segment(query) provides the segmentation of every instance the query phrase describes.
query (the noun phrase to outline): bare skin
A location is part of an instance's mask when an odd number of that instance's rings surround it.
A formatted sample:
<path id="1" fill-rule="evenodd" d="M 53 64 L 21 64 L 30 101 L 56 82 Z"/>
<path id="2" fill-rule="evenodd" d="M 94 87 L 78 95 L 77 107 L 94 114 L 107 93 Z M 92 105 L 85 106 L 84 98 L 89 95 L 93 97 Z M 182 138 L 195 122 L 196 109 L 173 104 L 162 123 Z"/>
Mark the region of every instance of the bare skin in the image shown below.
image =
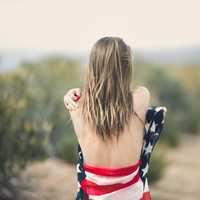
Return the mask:
<path id="1" fill-rule="evenodd" d="M 90 165 L 102 167 L 113 168 L 124 167 L 135 164 L 138 159 L 140 158 L 140 154 L 143 143 L 144 125 L 137 117 L 135 114 L 132 117 L 131 122 L 129 127 L 126 127 L 124 131 L 121 135 L 118 142 L 114 139 L 113 141 L 109 140 L 105 142 L 98 136 L 94 134 L 94 132 L 90 126 L 83 121 L 80 114 L 81 98 L 77 101 L 72 103 L 71 101 L 73 98 L 72 96 L 70 100 L 66 100 L 65 105 L 69 110 L 72 120 L 74 128 L 77 138 L 82 150 L 84 157 L 84 162 Z M 134 108 L 137 113 L 144 122 L 145 120 L 145 115 L 149 105 L 150 97 L 150 93 L 146 87 L 140 86 L 135 90 L 133 94 L 134 104 Z M 70 109 L 66 106 L 66 102 L 71 106 Z M 68 96 L 69 98 L 69 93 L 64 96 Z"/>

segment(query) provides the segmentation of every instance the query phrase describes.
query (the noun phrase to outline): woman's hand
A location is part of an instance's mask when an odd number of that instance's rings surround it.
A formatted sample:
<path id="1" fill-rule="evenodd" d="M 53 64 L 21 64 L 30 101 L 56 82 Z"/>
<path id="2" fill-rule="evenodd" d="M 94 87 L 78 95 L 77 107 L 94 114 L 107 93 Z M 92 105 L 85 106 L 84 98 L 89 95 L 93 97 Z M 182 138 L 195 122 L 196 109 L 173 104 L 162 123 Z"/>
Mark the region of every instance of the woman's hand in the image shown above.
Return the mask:
<path id="1" fill-rule="evenodd" d="M 71 89 L 65 94 L 64 99 L 64 104 L 66 108 L 70 111 L 75 110 L 78 108 L 78 103 L 76 102 L 80 99 L 81 95 L 81 91 L 80 88 L 73 88 L 75 89 Z"/>

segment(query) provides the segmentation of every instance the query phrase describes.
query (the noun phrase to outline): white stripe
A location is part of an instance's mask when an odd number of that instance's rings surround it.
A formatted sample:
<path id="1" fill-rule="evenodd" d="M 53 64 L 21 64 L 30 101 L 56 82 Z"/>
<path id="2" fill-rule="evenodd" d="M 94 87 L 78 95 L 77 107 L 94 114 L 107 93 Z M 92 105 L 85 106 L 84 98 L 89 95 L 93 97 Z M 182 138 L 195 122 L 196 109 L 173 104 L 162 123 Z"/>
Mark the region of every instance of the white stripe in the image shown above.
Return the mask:
<path id="1" fill-rule="evenodd" d="M 143 194 L 143 183 L 141 179 L 138 179 L 140 180 L 136 183 L 130 186 L 113 192 L 102 195 L 89 195 L 89 199 L 94 200 L 138 200 L 142 198 Z"/>
<path id="2" fill-rule="evenodd" d="M 149 188 L 147 179 L 147 177 L 145 181 L 144 192 L 149 192 Z"/>
<path id="3" fill-rule="evenodd" d="M 138 167 L 136 171 L 135 171 L 129 175 L 116 177 L 104 176 L 100 175 L 96 175 L 96 174 L 85 171 L 86 177 L 86 179 L 95 183 L 99 185 L 109 185 L 117 183 L 126 183 L 132 180 L 136 175 L 138 173 L 139 167 Z"/>

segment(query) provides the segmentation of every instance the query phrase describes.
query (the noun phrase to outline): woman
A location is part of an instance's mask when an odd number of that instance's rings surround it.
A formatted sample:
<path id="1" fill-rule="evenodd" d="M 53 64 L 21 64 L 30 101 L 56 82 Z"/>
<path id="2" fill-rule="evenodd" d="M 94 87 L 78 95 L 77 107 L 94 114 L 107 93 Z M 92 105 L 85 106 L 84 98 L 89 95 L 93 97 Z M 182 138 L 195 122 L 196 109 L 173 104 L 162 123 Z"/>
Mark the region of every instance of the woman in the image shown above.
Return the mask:
<path id="1" fill-rule="evenodd" d="M 69 111 L 72 119 L 74 128 L 78 141 L 78 161 L 77 165 L 78 185 L 79 188 L 76 199 L 79 200 L 87 199 L 98 200 L 150 200 L 151 196 L 148 186 L 147 174 L 149 167 L 150 156 L 163 128 L 166 108 L 161 106 L 149 106 L 150 98 L 150 93 L 146 87 L 140 86 L 132 92 L 130 87 L 132 78 L 133 70 L 131 52 L 131 48 L 120 37 L 103 37 L 96 42 L 92 48 L 89 59 L 89 63 L 86 74 L 84 87 L 81 92 L 79 88 L 69 90 L 64 97 L 64 104 Z"/>

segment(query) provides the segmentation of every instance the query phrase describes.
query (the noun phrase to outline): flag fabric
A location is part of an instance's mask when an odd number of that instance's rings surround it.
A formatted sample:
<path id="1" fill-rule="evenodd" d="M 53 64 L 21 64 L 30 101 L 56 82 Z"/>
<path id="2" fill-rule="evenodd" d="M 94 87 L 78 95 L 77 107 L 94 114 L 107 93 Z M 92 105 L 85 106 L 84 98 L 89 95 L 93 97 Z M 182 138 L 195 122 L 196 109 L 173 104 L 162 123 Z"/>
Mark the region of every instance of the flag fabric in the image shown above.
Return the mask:
<path id="1" fill-rule="evenodd" d="M 127 167 L 119 168 L 115 169 L 105 168 L 101 168 L 88 165 L 83 165 L 85 171 L 86 177 L 81 183 L 81 186 L 84 191 L 88 195 L 89 199 L 98 200 L 108 200 L 110 199 L 121 200 L 121 197 L 128 200 L 136 199 L 140 199 L 143 189 L 143 184 L 141 178 L 140 180 L 139 172 L 140 160 L 138 160 L 135 164 Z"/>
<path id="2" fill-rule="evenodd" d="M 151 200 L 151 194 L 149 188 L 148 181 L 148 177 L 147 177 L 149 169 L 150 158 L 156 143 L 158 140 L 162 131 L 165 120 L 166 111 L 167 111 L 166 107 L 162 106 L 150 106 L 147 111 L 146 114 L 143 145 L 140 158 L 135 164 L 126 167 L 113 169 L 100 167 L 92 166 L 85 164 L 81 148 L 79 144 L 77 149 L 78 155 L 77 170 L 78 186 L 77 191 L 76 200 L 141 200 Z"/>

